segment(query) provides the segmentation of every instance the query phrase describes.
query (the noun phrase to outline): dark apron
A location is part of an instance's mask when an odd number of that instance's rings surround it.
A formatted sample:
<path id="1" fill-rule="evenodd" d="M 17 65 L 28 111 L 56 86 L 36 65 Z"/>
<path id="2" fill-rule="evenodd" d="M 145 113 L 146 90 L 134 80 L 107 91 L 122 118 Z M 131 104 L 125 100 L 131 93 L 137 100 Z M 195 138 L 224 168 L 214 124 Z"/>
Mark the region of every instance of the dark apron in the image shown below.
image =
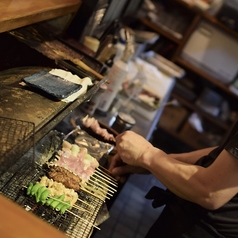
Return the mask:
<path id="1" fill-rule="evenodd" d="M 208 211 L 200 206 L 180 198 L 175 195 L 168 190 L 164 191 L 162 188 L 160 192 L 159 190 L 161 188 L 153 187 L 145 197 L 149 199 L 154 199 L 152 204 L 154 208 L 161 205 L 166 205 L 164 209 L 159 217 L 150 229 L 145 238 L 201 238 L 224 238 L 223 236 L 219 235 L 216 231 L 209 228 L 202 218 L 205 217 Z M 167 200 L 165 204 L 162 203 L 161 198 L 163 200 Z M 155 197 L 153 193 L 156 192 L 156 196 Z M 166 195 L 164 194 L 166 191 Z"/>
<path id="2" fill-rule="evenodd" d="M 164 209 L 159 217 L 150 229 L 145 238 L 226 238 L 220 234 L 211 226 L 206 222 L 206 216 L 208 213 L 210 211 L 198 205 L 188 201 L 180 198 L 168 190 L 156 187 L 152 187 L 145 197 L 153 200 L 152 205 L 154 208 L 159 207 L 165 205 Z M 207 155 L 198 160 L 196 164 L 201 166 L 206 167 L 213 163 L 216 158 L 221 152 L 237 132 L 238 130 L 238 122 L 236 122 L 232 128 L 231 132 L 221 145 L 212 151 Z"/>

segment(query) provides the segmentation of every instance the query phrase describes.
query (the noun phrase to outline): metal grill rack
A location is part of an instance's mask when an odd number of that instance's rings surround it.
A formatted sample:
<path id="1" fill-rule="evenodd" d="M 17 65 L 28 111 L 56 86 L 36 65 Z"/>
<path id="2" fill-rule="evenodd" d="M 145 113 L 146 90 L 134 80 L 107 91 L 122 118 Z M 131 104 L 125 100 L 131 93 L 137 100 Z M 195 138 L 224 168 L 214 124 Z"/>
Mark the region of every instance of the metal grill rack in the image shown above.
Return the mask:
<path id="1" fill-rule="evenodd" d="M 76 205 L 82 208 L 91 211 L 88 213 L 73 207 L 68 213 L 66 210 L 65 214 L 61 214 L 49 207 L 35 202 L 35 198 L 30 196 L 26 195 L 26 188 L 30 182 L 34 183 L 40 180 L 38 179 L 42 177 L 46 174 L 45 173 L 41 166 L 37 165 L 33 168 L 29 164 L 25 164 L 8 182 L 1 190 L 4 195 L 17 203 L 26 210 L 33 213 L 45 221 L 51 224 L 55 227 L 63 232 L 68 236 L 74 238 L 86 238 L 90 237 L 95 222 L 100 209 L 102 207 L 103 201 L 95 197 L 85 193 L 83 191 L 78 193 L 80 199 L 76 203 Z M 90 210 L 86 204 L 80 201 L 82 200 L 90 204 Z"/>
<path id="2" fill-rule="evenodd" d="M 36 202 L 35 197 L 27 195 L 27 188 L 30 182 L 34 183 L 39 182 L 42 177 L 47 175 L 47 168 L 43 166 L 46 161 L 50 161 L 55 155 L 55 151 L 57 151 L 62 142 L 62 134 L 56 131 L 52 131 L 35 144 L 33 143 L 26 146 L 35 145 L 33 150 L 35 155 L 34 161 L 32 158 L 32 149 L 28 150 L 22 157 L 17 156 L 17 161 L 6 171 L 0 176 L 0 193 L 7 197 L 18 204 L 26 210 L 33 213 L 46 222 L 51 224 L 57 229 L 63 232 L 68 236 L 72 238 L 89 238 L 94 228 L 98 228 L 96 225 L 98 216 L 105 203 L 105 199 L 93 194 L 95 192 L 99 189 L 103 194 L 107 194 L 109 188 L 105 185 L 104 190 L 101 190 L 100 185 L 101 180 L 95 181 L 94 188 L 94 192 L 88 192 L 85 190 L 80 190 L 78 193 L 78 199 L 74 207 L 62 214 L 48 206 Z M 15 120 L 6 120 L 6 122 L 1 124 L 4 128 L 9 130 L 9 132 L 4 131 L 5 138 L 9 139 L 9 149 L 14 151 L 16 148 L 19 149 L 19 142 L 28 143 L 27 139 L 31 138 L 31 134 L 33 130 L 31 123 L 23 122 L 20 123 Z M 19 135 L 21 139 L 16 139 L 14 135 Z M 3 153 L 3 160 L 7 158 L 5 153 Z M 12 123 L 13 128 L 9 123 Z M 14 137 L 13 141 L 10 140 Z M 7 140 L 1 140 L 5 142 Z M 80 208 L 85 210 L 78 209 Z"/>
<path id="3" fill-rule="evenodd" d="M 26 153 L 27 150 L 34 147 L 34 136 L 35 128 L 34 123 L 29 122 L 25 121 L 7 118 L 0 117 L 0 132 L 1 130 L 0 139 L 0 175 L 11 167 L 22 155 Z M 34 160 L 34 149 L 33 149 L 32 154 L 32 160 Z"/>

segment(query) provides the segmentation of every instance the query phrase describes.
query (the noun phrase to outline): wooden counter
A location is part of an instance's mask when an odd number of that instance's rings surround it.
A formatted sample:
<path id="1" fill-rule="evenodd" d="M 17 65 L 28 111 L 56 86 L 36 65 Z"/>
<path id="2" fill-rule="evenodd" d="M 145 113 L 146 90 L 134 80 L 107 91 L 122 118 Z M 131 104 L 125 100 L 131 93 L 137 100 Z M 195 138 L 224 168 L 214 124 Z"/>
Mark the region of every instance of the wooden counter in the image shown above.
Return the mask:
<path id="1" fill-rule="evenodd" d="M 62 16 L 68 14 L 76 12 L 80 6 L 81 0 L 42 0 L 38 1 L 26 0 L 9 0 L 7 1 L 0 1 L 0 13 L 1 17 L 0 22 L 0 33 L 38 22 Z"/>
<path id="2" fill-rule="evenodd" d="M 61 232 L 57 230 L 52 226 L 37 217 L 33 214 L 25 211 L 25 210 L 15 203 L 8 199 L 2 195 L 0 195 L 0 205 L 1 203 L 0 210 L 1 215 L 0 218 L 0 231 L 1 237 L 8 238 L 48 238 L 52 237 L 57 238 L 65 238 L 68 237 Z"/>

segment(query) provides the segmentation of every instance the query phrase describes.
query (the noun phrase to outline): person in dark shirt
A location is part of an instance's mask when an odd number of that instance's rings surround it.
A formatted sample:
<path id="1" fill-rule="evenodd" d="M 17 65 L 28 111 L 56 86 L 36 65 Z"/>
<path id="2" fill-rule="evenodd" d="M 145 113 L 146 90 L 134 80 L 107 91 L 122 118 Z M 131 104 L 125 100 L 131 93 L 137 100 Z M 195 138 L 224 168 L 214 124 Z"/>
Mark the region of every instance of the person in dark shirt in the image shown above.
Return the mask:
<path id="1" fill-rule="evenodd" d="M 187 153 L 173 154 L 168 154 L 153 145 L 137 134 L 131 131 L 127 131 L 121 134 L 116 137 L 116 147 L 117 153 L 112 159 L 110 163 L 109 169 L 114 176 L 122 180 L 127 173 L 151 173 L 161 182 L 166 186 L 166 191 L 154 186 L 145 197 L 153 200 L 152 205 L 155 207 L 166 205 L 159 217 L 148 232 L 146 238 L 152 238 L 156 237 L 165 238 L 210 238 L 214 237 L 225 238 L 238 238 L 238 123 L 235 123 L 230 133 L 223 143 L 217 147 L 207 148 Z"/>

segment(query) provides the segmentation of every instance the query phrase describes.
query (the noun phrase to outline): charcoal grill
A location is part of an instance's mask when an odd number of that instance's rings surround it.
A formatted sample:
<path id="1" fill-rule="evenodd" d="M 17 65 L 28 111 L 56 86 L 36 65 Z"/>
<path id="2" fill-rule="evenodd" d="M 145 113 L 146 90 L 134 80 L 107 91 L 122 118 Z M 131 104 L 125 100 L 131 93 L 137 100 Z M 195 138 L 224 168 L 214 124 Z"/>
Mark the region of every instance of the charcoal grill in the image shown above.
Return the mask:
<path id="1" fill-rule="evenodd" d="M 103 200 L 84 191 L 77 192 L 79 198 L 75 205 L 82 208 L 83 210 L 74 207 L 63 214 L 61 214 L 48 206 L 35 202 L 35 198 L 26 194 L 27 187 L 30 182 L 36 183 L 38 181 L 47 173 L 42 165 L 49 157 L 53 156 L 60 142 L 59 136 L 54 133 L 56 132 L 51 132 L 41 140 L 14 163 L 13 163 L 11 167 L 7 166 L 8 169 L 2 174 L 0 182 L 0 191 L 3 195 L 17 203 L 24 209 L 29 212 L 31 212 L 40 218 L 52 225 L 57 229 L 63 232 L 68 236 L 74 238 L 89 238 L 94 228 L 98 228 L 95 224 L 98 215 L 104 204 Z M 28 142 L 34 133 L 34 124 L 12 120 L 5 119 L 0 122 L 4 121 L 5 125 L 9 122 L 14 125 L 13 136 L 14 140 L 13 144 L 8 149 L 14 151 L 19 148 L 18 142 Z M 2 132 L 1 141 L 6 142 L 6 135 L 11 135 L 7 138 L 11 141 L 12 135 L 9 134 L 9 125 L 2 127 Z M 27 128 L 26 132 L 21 133 L 17 130 L 23 131 L 25 127 Z M 7 159 L 3 155 L 1 163 Z M 4 134 L 5 139 L 2 138 Z M 18 135 L 20 135 L 20 140 L 18 136 Z M 85 210 L 86 210 L 90 212 L 83 211 Z"/>
<path id="2" fill-rule="evenodd" d="M 2 187 L 1 191 L 4 195 L 17 203 L 26 210 L 33 213 L 45 221 L 53 225 L 58 229 L 62 231 L 67 235 L 71 237 L 77 237 L 88 238 L 90 235 L 94 226 L 95 221 L 103 202 L 99 199 L 81 192 L 79 194 L 79 198 L 85 201 L 93 207 L 89 209 L 85 203 L 79 202 L 81 201 L 76 202 L 76 205 L 88 210 L 93 213 L 91 214 L 79 210 L 73 207 L 70 211 L 70 213 L 66 211 L 63 215 L 49 207 L 35 202 L 35 198 L 30 196 L 26 195 L 26 188 L 30 182 L 36 183 L 39 179 L 45 175 L 44 170 L 38 164 L 33 167 L 26 164 L 20 168 L 16 174 L 14 174 L 8 182 Z"/>

